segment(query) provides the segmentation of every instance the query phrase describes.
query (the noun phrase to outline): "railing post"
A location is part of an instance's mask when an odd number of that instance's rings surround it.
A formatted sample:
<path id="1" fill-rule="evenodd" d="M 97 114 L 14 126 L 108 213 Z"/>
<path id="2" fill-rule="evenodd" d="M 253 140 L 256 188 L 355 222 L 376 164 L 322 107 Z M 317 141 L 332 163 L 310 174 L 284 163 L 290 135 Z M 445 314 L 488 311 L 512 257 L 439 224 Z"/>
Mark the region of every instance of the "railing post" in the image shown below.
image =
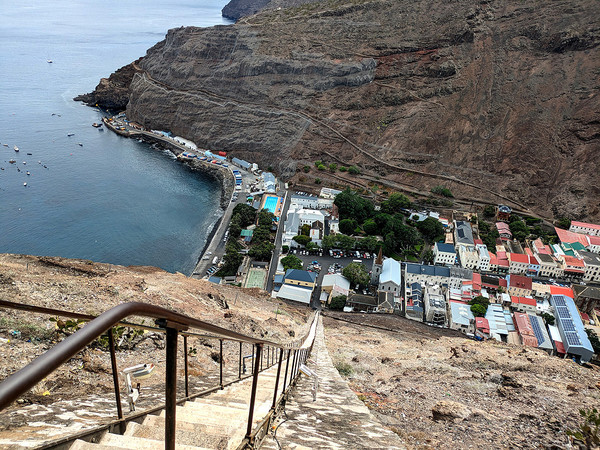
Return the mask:
<path id="1" fill-rule="evenodd" d="M 260 371 L 264 370 L 263 369 L 263 358 L 264 352 L 261 351 L 261 355 L 259 357 L 257 352 L 257 364 L 258 366 L 258 361 L 260 361 Z"/>
<path id="2" fill-rule="evenodd" d="M 176 328 L 166 327 L 166 367 L 165 390 L 166 402 L 165 411 L 166 415 L 165 420 L 165 450 L 175 450 L 176 424 L 176 413 L 177 379 L 177 344 L 178 332 Z"/>
<path id="3" fill-rule="evenodd" d="M 242 369 L 242 349 L 243 351 L 242 345 L 242 341 L 240 341 L 239 344 L 239 354 L 238 373 L 238 378 L 241 379 Z"/>
<path id="4" fill-rule="evenodd" d="M 255 361 L 254 362 L 255 356 L 255 349 L 254 345 L 250 348 L 252 348 L 251 361 L 251 373 L 254 373 Z"/>
<path id="5" fill-rule="evenodd" d="M 112 371 L 113 377 L 113 381 L 115 392 L 115 396 L 117 405 L 117 409 L 118 419 L 123 419 L 123 414 L 121 402 L 119 382 L 118 373 L 115 350 L 115 346 L 113 332 L 113 328 L 110 328 L 107 332 L 109 343 Z M 123 423 L 119 426 L 122 428 Z"/>
<path id="6" fill-rule="evenodd" d="M 283 385 L 282 390 L 282 392 L 285 392 L 286 386 L 286 382 L 288 373 L 289 363 L 290 363 L 291 349 L 288 349 L 287 357 L 286 362 L 286 366 Z"/>
<path id="7" fill-rule="evenodd" d="M 253 377 L 250 404 L 248 421 L 246 437 L 249 441 L 252 431 L 252 426 L 254 409 L 256 397 L 256 393 L 260 369 L 258 361 L 254 368 Z M 258 359 L 262 356 L 263 343 L 256 343 L 256 353 Z"/>
<path id="8" fill-rule="evenodd" d="M 291 385 L 294 379 L 295 375 L 295 368 L 298 356 L 299 350 L 294 350 L 294 357 L 290 375 L 290 385 Z"/>
<path id="9" fill-rule="evenodd" d="M 224 389 L 223 380 L 223 339 L 218 340 L 220 341 L 220 389 L 222 390 Z"/>
<path id="10" fill-rule="evenodd" d="M 278 388 L 281 369 L 283 358 L 283 348 L 281 348 L 280 351 L 279 361 L 278 365 L 276 381 L 275 385 L 273 401 L 272 408 L 274 410 L 276 405 Z"/>
<path id="11" fill-rule="evenodd" d="M 184 365 L 185 373 L 185 398 L 189 397 L 189 390 L 188 369 L 188 353 L 187 336 L 185 335 L 183 336 L 184 354 L 184 361 L 185 367 Z"/>

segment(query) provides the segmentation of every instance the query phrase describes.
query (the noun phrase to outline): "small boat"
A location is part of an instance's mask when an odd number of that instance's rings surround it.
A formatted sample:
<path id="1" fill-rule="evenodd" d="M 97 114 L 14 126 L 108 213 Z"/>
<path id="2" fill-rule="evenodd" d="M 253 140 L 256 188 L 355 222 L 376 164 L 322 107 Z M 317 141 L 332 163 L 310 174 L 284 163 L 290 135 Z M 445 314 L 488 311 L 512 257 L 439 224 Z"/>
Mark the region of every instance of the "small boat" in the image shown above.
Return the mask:
<path id="1" fill-rule="evenodd" d="M 28 156 L 31 156 L 33 154 L 31 153 L 27 153 Z"/>
<path id="2" fill-rule="evenodd" d="M 3 146 L 8 147 L 8 144 L 3 144 Z"/>
<path id="3" fill-rule="evenodd" d="M 92 126 L 96 128 L 98 128 L 102 127 L 102 123 L 93 123 Z"/>
<path id="4" fill-rule="evenodd" d="M 15 144 L 13 148 L 15 152 L 19 152 L 19 149 Z"/>
<path id="5" fill-rule="evenodd" d="M 52 63 L 54 62 L 50 59 L 47 59 L 47 63 Z"/>
<path id="6" fill-rule="evenodd" d="M 27 170 L 26 175 L 30 175 L 30 172 L 28 171 Z"/>
<path id="7" fill-rule="evenodd" d="M 23 184 L 26 188 L 27 184 L 25 181 Z"/>
<path id="8" fill-rule="evenodd" d="M 16 163 L 16 160 L 12 159 L 8 161 L 10 162 L 8 163 L 12 164 Z"/>
<path id="9" fill-rule="evenodd" d="M 69 137 L 74 136 L 75 133 L 68 133 L 67 136 Z"/>
<path id="10" fill-rule="evenodd" d="M 23 161 L 23 164 L 26 165 L 26 161 Z"/>
<path id="11" fill-rule="evenodd" d="M 83 144 L 82 143 L 78 143 L 79 146 L 83 146 Z"/>

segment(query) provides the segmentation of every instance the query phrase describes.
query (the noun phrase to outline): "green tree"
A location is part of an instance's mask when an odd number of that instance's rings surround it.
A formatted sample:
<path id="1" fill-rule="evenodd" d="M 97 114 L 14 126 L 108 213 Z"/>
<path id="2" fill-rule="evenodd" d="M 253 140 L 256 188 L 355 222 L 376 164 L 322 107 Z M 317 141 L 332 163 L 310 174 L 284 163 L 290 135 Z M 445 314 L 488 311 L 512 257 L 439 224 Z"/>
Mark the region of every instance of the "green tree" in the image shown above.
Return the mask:
<path id="1" fill-rule="evenodd" d="M 368 236 L 358 241 L 357 242 L 357 246 L 360 248 L 369 252 L 375 252 L 381 245 L 381 243 L 373 236 Z"/>
<path id="2" fill-rule="evenodd" d="M 306 165 L 303 168 L 304 173 L 309 173 L 310 171 L 310 166 Z"/>
<path id="3" fill-rule="evenodd" d="M 289 246 L 287 245 L 282 245 L 282 253 L 288 253 L 289 251 Z"/>
<path id="4" fill-rule="evenodd" d="M 340 172 L 345 172 L 349 169 L 348 168 L 344 166 L 340 166 L 339 168 Z"/>
<path id="5" fill-rule="evenodd" d="M 360 174 L 360 170 L 357 166 L 351 165 L 353 166 L 348 167 L 348 173 L 350 173 L 352 175 L 356 175 Z"/>
<path id="6" fill-rule="evenodd" d="M 368 219 L 363 223 L 363 228 L 364 232 L 368 235 L 375 235 L 379 234 L 380 230 L 379 226 L 377 224 L 374 219 Z"/>
<path id="7" fill-rule="evenodd" d="M 551 314 L 544 312 L 540 314 L 542 317 L 548 325 L 554 325 L 555 323 L 555 317 Z"/>
<path id="8" fill-rule="evenodd" d="M 319 247 L 320 246 L 316 243 L 311 241 L 306 244 L 306 249 L 310 251 L 315 250 L 317 250 Z"/>
<path id="9" fill-rule="evenodd" d="M 486 205 L 483 210 L 483 214 L 484 218 L 488 218 L 489 219 L 495 217 L 496 211 L 495 212 L 495 207 L 492 205 Z"/>
<path id="10" fill-rule="evenodd" d="M 252 245 L 264 242 L 270 242 L 271 238 L 271 236 L 270 232 L 268 228 L 259 226 L 260 227 L 255 228 L 251 240 Z"/>
<path id="11" fill-rule="evenodd" d="M 480 304 L 474 304 L 470 307 L 472 314 L 476 317 L 484 317 L 486 314 L 487 308 L 484 306 Z"/>
<path id="12" fill-rule="evenodd" d="M 345 267 L 342 271 L 343 276 L 349 280 L 352 287 L 358 285 L 363 286 L 367 286 L 370 280 L 369 274 L 366 268 L 362 263 L 352 262 Z"/>
<path id="13" fill-rule="evenodd" d="M 348 298 L 344 295 L 340 295 L 332 298 L 329 305 L 329 309 L 342 311 L 346 304 L 346 299 Z"/>
<path id="14" fill-rule="evenodd" d="M 350 236 L 349 236 L 342 234 L 338 234 L 337 236 L 336 234 L 337 242 L 337 246 L 339 246 L 339 248 L 343 250 L 348 251 L 354 248 L 356 244 L 356 240 Z"/>
<path id="15" fill-rule="evenodd" d="M 311 225 L 305 224 L 301 226 L 300 230 L 300 234 L 302 235 L 309 236 L 310 234 Z"/>
<path id="16" fill-rule="evenodd" d="M 374 204 L 369 200 L 363 198 L 353 191 L 346 189 L 336 196 L 334 203 L 338 208 L 341 219 L 353 219 L 362 224 L 366 219 L 371 218 L 374 214 Z"/>
<path id="17" fill-rule="evenodd" d="M 520 241 L 524 241 L 529 234 L 529 230 L 526 224 L 521 220 L 517 220 L 509 223 L 509 228 L 514 238 Z"/>
<path id="18" fill-rule="evenodd" d="M 315 178 L 314 183 L 317 184 L 321 184 L 322 182 L 323 181 L 319 178 Z"/>
<path id="19" fill-rule="evenodd" d="M 404 195 L 400 193 L 394 193 L 390 195 L 389 199 L 381 203 L 381 210 L 383 213 L 392 214 L 399 212 L 401 208 L 402 209 L 410 208 L 411 204 L 410 200 Z"/>
<path id="20" fill-rule="evenodd" d="M 587 449 L 595 449 L 600 448 L 600 412 L 595 408 L 591 408 L 590 410 L 580 409 L 580 415 L 584 418 L 584 422 L 580 424 L 577 431 L 567 430 L 566 434 L 581 442 L 585 447 Z"/>
<path id="21" fill-rule="evenodd" d="M 260 261 L 268 261 L 271 260 L 272 252 L 275 247 L 271 242 L 261 242 L 252 246 L 248 253 L 253 259 Z"/>
<path id="22" fill-rule="evenodd" d="M 571 224 L 571 219 L 570 219 L 567 217 L 560 217 L 556 223 L 557 227 L 564 229 L 569 229 Z"/>
<path id="23" fill-rule="evenodd" d="M 286 256 L 281 259 L 281 263 L 284 269 L 285 270 L 292 269 L 296 269 L 300 270 L 303 268 L 303 264 L 301 260 L 299 258 L 292 254 Z"/>
<path id="24" fill-rule="evenodd" d="M 434 252 L 430 249 L 426 251 L 423 254 L 422 258 L 425 263 L 429 264 L 433 264 L 435 257 Z"/>
<path id="25" fill-rule="evenodd" d="M 431 189 L 431 192 L 435 194 L 441 195 L 445 197 L 450 198 L 454 197 L 452 193 L 449 189 L 444 186 L 438 185 Z"/>
<path id="26" fill-rule="evenodd" d="M 240 216 L 240 221 L 239 225 L 242 227 L 246 227 L 254 223 L 256 218 L 256 209 L 249 205 L 245 203 L 238 203 L 234 208 L 232 213 L 232 217 L 237 214 Z"/>
<path id="27" fill-rule="evenodd" d="M 327 236 L 323 236 L 323 238 L 321 242 L 321 247 L 326 251 L 330 249 L 335 248 L 337 243 L 336 235 L 325 235 Z"/>
<path id="28" fill-rule="evenodd" d="M 271 212 L 263 209 L 258 214 L 258 225 L 261 226 L 267 227 L 270 229 L 275 219 L 275 215 Z"/>
<path id="29" fill-rule="evenodd" d="M 309 236 L 301 235 L 297 235 L 299 236 L 294 236 L 293 239 L 295 241 L 299 244 L 303 246 L 306 246 L 312 240 Z"/>
<path id="30" fill-rule="evenodd" d="M 317 167 L 321 165 L 323 165 L 322 161 L 318 160 L 314 162 L 315 167 Z"/>
<path id="31" fill-rule="evenodd" d="M 432 217 L 429 217 L 422 221 L 417 223 L 416 227 L 421 233 L 427 241 L 431 243 L 438 239 L 444 235 L 444 230 L 443 226 L 440 221 Z"/>
<path id="32" fill-rule="evenodd" d="M 586 328 L 585 329 L 595 354 L 600 356 L 600 339 L 594 329 Z"/>
<path id="33" fill-rule="evenodd" d="M 358 225 L 358 222 L 354 219 L 342 219 L 339 223 L 339 229 L 342 233 L 347 234 L 349 235 L 354 233 L 354 231 Z"/>
<path id="34" fill-rule="evenodd" d="M 333 163 L 331 163 L 330 165 L 329 163 L 329 168 L 330 172 L 334 173 L 337 169 L 337 164 Z"/>

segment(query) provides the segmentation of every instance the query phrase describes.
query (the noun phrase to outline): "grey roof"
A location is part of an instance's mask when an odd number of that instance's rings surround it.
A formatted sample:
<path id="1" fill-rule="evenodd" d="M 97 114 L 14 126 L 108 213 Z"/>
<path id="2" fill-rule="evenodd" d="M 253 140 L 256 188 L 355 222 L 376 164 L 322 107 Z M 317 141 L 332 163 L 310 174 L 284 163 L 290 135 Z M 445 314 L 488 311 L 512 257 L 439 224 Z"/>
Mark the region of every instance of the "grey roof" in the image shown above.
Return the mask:
<path id="1" fill-rule="evenodd" d="M 456 253 L 454 246 L 451 244 L 437 242 L 435 245 L 437 247 L 438 251 L 446 253 Z"/>
<path id="2" fill-rule="evenodd" d="M 467 244 L 474 245 L 474 241 L 471 226 L 469 222 L 463 221 L 456 221 L 456 244 Z"/>
<path id="3" fill-rule="evenodd" d="M 584 259 L 585 264 L 588 265 L 600 266 L 600 255 L 598 254 L 586 251 L 579 251 L 580 256 Z"/>
<path id="4" fill-rule="evenodd" d="M 312 294 L 312 290 L 304 287 L 292 285 L 287 285 L 285 283 L 277 293 L 277 298 L 281 298 L 293 301 L 309 304 L 311 299 Z"/>
<path id="5" fill-rule="evenodd" d="M 459 278 L 467 280 L 472 280 L 473 278 L 473 271 L 469 269 L 458 267 L 454 267 L 454 266 L 450 268 L 450 277 L 457 278 Z"/>
<path id="6" fill-rule="evenodd" d="M 232 157 L 232 162 L 246 169 L 250 168 L 251 166 L 251 164 L 243 160 L 234 157 L 233 159 Z"/>
<path id="7" fill-rule="evenodd" d="M 579 285 L 575 284 L 573 287 L 575 294 L 577 298 L 581 297 L 585 298 L 596 299 L 600 299 L 600 288 L 591 286 Z"/>
<path id="8" fill-rule="evenodd" d="M 424 265 L 412 263 L 406 263 L 406 273 L 415 274 L 420 274 L 432 276 L 446 277 L 450 277 L 450 269 L 446 267 L 428 265 Z"/>
<path id="9" fill-rule="evenodd" d="M 208 279 L 209 282 L 216 284 L 220 284 L 221 282 L 221 278 L 216 276 L 210 276 Z"/>
<path id="10" fill-rule="evenodd" d="M 594 354 L 594 352 L 582 322 L 581 318 L 573 300 L 569 297 L 562 295 L 551 295 L 551 305 L 555 308 L 557 323 L 565 350 L 569 353 L 580 356 L 582 361 L 586 362 L 590 360 Z"/>
<path id="11" fill-rule="evenodd" d="M 352 293 L 347 299 L 347 304 L 349 303 L 358 305 L 373 306 L 373 307 L 377 306 L 377 298 L 372 296 L 365 295 Z"/>
<path id="12" fill-rule="evenodd" d="M 383 261 L 382 270 L 379 281 L 381 283 L 391 282 L 400 287 L 401 281 L 401 267 L 400 263 L 392 258 L 387 258 Z"/>
<path id="13" fill-rule="evenodd" d="M 538 347 L 543 349 L 550 350 L 554 348 L 546 327 L 542 318 L 536 315 L 528 314 L 531 325 L 535 335 L 538 341 Z"/>
<path id="14" fill-rule="evenodd" d="M 507 213 L 511 213 L 512 211 L 512 210 L 509 206 L 503 205 L 498 205 L 498 209 L 500 212 Z"/>
<path id="15" fill-rule="evenodd" d="M 305 282 L 314 283 L 316 277 L 316 273 L 297 269 L 287 269 L 285 276 L 285 281 L 290 280 L 300 281 Z"/>
<path id="16" fill-rule="evenodd" d="M 284 230 L 287 231 L 292 230 L 293 232 L 297 232 L 300 226 L 300 218 L 299 214 L 294 212 L 290 212 L 287 216 L 287 219 L 284 224 Z"/>
<path id="17" fill-rule="evenodd" d="M 555 262 L 554 258 L 551 255 L 543 254 L 540 253 L 536 255 L 537 259 L 541 262 L 549 263 L 553 263 Z"/>

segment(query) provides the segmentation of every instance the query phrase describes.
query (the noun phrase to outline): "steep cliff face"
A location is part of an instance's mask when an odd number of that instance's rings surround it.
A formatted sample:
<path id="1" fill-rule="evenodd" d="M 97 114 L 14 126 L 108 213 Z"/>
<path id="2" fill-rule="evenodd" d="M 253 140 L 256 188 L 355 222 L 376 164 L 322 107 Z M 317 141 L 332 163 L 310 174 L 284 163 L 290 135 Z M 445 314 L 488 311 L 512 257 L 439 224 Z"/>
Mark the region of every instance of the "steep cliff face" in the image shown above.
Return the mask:
<path id="1" fill-rule="evenodd" d="M 345 165 L 358 164 L 366 175 L 423 191 L 442 183 L 460 197 L 511 203 L 550 217 L 565 214 L 577 218 L 600 219 L 600 188 L 596 169 L 600 161 L 599 32 L 600 3 L 590 0 L 511 2 L 505 0 L 475 1 L 339 0 L 283 9 L 270 9 L 228 27 L 170 29 L 165 40 L 150 49 L 141 62 L 130 86 L 128 116 L 146 126 L 170 130 L 209 148 L 227 150 L 291 177 L 298 167 L 318 159 Z"/>

